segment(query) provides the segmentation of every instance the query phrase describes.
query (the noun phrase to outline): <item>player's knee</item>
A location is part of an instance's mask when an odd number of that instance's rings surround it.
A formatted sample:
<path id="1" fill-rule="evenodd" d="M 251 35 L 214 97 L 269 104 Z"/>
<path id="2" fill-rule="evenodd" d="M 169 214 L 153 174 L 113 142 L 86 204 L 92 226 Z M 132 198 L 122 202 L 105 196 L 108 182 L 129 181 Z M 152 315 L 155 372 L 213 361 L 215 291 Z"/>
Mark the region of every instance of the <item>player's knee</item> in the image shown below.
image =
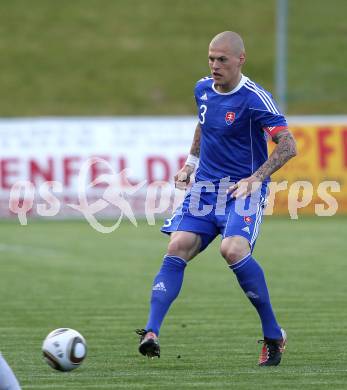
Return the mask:
<path id="1" fill-rule="evenodd" d="M 233 264 L 240 260 L 247 255 L 250 251 L 249 245 L 246 239 L 242 238 L 235 237 L 231 237 L 223 240 L 221 246 L 220 250 L 223 257 L 224 257 L 228 264 Z"/>
<path id="2" fill-rule="evenodd" d="M 181 257 L 182 258 L 189 261 L 189 257 L 190 247 L 187 243 L 182 240 L 176 238 L 176 239 L 171 240 L 168 246 L 168 255 Z"/>
<path id="3" fill-rule="evenodd" d="M 199 245 L 198 240 L 187 237 L 183 235 L 180 235 L 171 237 L 168 247 L 167 254 L 173 256 L 177 256 L 187 261 L 191 260 L 197 253 Z"/>
<path id="4" fill-rule="evenodd" d="M 228 264 L 232 264 L 238 261 L 238 260 L 242 258 L 240 251 L 236 250 L 238 249 L 233 247 L 230 247 L 226 248 L 221 248 L 221 253 L 224 258 L 227 262 Z"/>
<path id="5" fill-rule="evenodd" d="M 168 249 L 167 251 L 169 255 L 177 256 L 184 248 L 181 243 L 179 239 L 171 239 L 168 245 Z"/>

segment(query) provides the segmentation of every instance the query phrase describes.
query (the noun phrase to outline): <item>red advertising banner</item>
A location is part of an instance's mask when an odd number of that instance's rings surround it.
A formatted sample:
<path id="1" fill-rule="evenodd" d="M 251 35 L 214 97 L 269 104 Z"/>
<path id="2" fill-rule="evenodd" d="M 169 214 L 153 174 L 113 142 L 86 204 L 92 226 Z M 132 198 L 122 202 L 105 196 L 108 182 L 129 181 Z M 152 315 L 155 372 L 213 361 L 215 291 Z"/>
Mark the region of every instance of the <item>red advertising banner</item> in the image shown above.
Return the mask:
<path id="1" fill-rule="evenodd" d="M 336 213 L 347 214 L 347 123 L 335 124 L 309 124 L 294 124 L 289 127 L 296 139 L 298 148 L 298 155 L 272 176 L 272 180 L 277 183 L 288 182 L 287 189 L 277 192 L 275 200 L 274 212 L 280 214 L 288 214 L 288 202 L 297 202 L 299 198 L 301 203 L 300 213 L 311 214 L 317 214 L 315 210 L 325 210 L 324 214 L 329 215 L 329 204 L 332 213 L 333 208 L 337 206 Z M 270 143 L 270 153 L 275 144 Z"/>

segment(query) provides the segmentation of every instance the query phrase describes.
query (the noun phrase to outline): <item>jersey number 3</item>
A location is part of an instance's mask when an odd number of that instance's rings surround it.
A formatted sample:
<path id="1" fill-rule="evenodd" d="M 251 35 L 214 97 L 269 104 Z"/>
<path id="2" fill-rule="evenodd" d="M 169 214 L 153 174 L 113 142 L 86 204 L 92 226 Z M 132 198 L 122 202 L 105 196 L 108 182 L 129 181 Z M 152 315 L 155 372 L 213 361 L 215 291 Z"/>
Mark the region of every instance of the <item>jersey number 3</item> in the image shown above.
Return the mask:
<path id="1" fill-rule="evenodd" d="M 204 124 L 205 122 L 205 115 L 207 111 L 207 106 L 203 104 L 201 106 L 200 104 L 199 111 L 199 120 L 200 124 Z"/>

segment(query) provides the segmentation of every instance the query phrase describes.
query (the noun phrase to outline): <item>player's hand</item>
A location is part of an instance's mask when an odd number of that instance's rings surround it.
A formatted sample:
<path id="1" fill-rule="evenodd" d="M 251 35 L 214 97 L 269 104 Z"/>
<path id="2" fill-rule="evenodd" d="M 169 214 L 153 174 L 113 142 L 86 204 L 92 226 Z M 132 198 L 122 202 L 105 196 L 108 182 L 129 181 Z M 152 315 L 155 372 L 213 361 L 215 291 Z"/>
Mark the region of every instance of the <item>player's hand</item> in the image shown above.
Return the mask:
<path id="1" fill-rule="evenodd" d="M 178 189 L 185 190 L 190 181 L 190 177 L 194 170 L 194 168 L 192 166 L 188 165 L 184 165 L 184 167 L 174 176 L 175 186 Z"/>
<path id="2" fill-rule="evenodd" d="M 232 194 L 232 197 L 236 199 L 238 198 L 242 198 L 244 199 L 249 195 L 257 191 L 260 187 L 262 183 L 258 178 L 254 176 L 250 176 L 250 177 L 242 179 L 240 181 L 233 185 L 228 188 L 227 192 L 228 194 Z"/>

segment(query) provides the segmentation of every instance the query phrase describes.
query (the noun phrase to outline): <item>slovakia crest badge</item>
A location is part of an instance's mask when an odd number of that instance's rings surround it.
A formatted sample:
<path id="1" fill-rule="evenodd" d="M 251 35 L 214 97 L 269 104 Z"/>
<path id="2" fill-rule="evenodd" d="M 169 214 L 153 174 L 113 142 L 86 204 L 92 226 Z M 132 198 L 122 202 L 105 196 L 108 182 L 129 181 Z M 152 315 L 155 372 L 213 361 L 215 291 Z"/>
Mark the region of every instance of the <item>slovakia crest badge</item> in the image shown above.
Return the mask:
<path id="1" fill-rule="evenodd" d="M 231 125 L 234 122 L 235 118 L 235 113 L 233 112 L 227 112 L 225 116 L 225 120 L 227 124 L 227 125 Z"/>
<path id="2" fill-rule="evenodd" d="M 252 218 L 249 216 L 244 216 L 244 222 L 248 225 L 252 223 Z"/>

